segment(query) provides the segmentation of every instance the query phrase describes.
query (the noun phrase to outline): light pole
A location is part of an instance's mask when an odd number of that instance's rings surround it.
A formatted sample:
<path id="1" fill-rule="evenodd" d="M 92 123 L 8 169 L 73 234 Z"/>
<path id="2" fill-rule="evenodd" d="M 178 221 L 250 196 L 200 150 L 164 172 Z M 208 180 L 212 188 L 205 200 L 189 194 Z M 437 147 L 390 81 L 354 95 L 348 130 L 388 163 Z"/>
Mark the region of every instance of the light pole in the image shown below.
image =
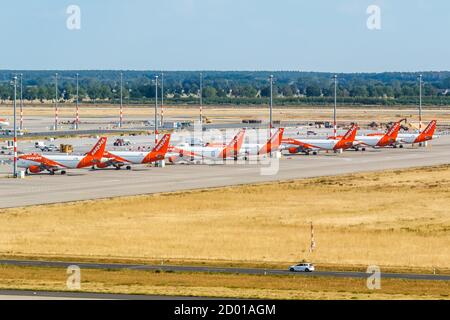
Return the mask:
<path id="1" fill-rule="evenodd" d="M 14 119 L 13 120 L 14 129 L 12 130 L 14 131 L 13 136 L 13 150 L 14 154 L 13 165 L 13 177 L 17 179 L 17 133 L 16 118 L 16 114 L 17 86 L 17 76 L 13 77 L 14 83 L 14 103 L 13 110 L 14 108 L 13 115 Z"/>
<path id="2" fill-rule="evenodd" d="M 130 103 L 132 102 L 130 102 L 132 90 L 130 87 L 128 90 L 128 103 L 127 103 L 129 107 L 130 105 Z"/>
<path id="3" fill-rule="evenodd" d="M 76 114 L 75 127 L 78 131 L 79 127 L 79 75 L 77 72 L 76 77 Z"/>
<path id="4" fill-rule="evenodd" d="M 422 131 L 422 95 L 423 77 L 421 73 L 419 76 L 419 133 L 423 132 Z"/>
<path id="5" fill-rule="evenodd" d="M 157 112 L 158 104 L 158 77 L 156 74 L 155 79 L 155 106 L 154 115 L 155 133 L 155 145 L 158 141 L 158 116 Z"/>
<path id="6" fill-rule="evenodd" d="M 55 73 L 55 120 L 54 127 L 55 131 L 58 130 L 58 73 Z"/>
<path id="7" fill-rule="evenodd" d="M 123 124 L 123 73 L 120 73 L 120 113 L 119 128 L 122 128 Z"/>
<path id="8" fill-rule="evenodd" d="M 23 129 L 23 75 L 21 72 L 20 77 L 20 115 L 19 130 L 22 131 Z"/>
<path id="9" fill-rule="evenodd" d="M 165 125 L 164 124 L 164 73 L 161 73 L 161 126 Z"/>
<path id="10" fill-rule="evenodd" d="M 337 139 L 337 75 L 334 75 L 334 126 L 333 124 L 334 132 L 334 139 Z"/>
<path id="11" fill-rule="evenodd" d="M 269 122 L 269 129 L 271 130 L 273 127 L 273 82 L 274 76 L 272 75 L 271 74 L 269 78 L 270 84 L 270 105 Z"/>
<path id="12" fill-rule="evenodd" d="M 203 122 L 203 75 L 204 74 L 200 73 L 200 93 L 199 91 L 200 95 L 200 124 L 204 123 Z"/>

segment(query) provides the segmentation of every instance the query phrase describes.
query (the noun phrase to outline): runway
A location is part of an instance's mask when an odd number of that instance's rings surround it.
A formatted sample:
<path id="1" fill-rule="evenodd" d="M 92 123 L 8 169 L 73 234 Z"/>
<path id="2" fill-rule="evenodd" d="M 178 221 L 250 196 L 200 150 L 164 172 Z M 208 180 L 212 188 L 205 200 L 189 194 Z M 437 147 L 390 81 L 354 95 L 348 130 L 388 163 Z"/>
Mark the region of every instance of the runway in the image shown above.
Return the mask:
<path id="1" fill-rule="evenodd" d="M 364 272 L 346 271 L 316 271 L 312 273 L 295 273 L 285 270 L 254 268 L 226 268 L 202 266 L 185 266 L 153 265 L 123 264 L 97 263 L 58 262 L 51 261 L 15 260 L 0 260 L 0 265 L 24 266 L 31 267 L 43 267 L 66 268 L 72 265 L 76 265 L 82 269 L 98 269 L 121 270 L 161 271 L 197 273 L 217 273 L 230 274 L 253 275 L 301 276 L 306 277 L 329 277 L 350 278 L 365 279 L 370 275 Z M 450 275 L 417 274 L 403 273 L 381 273 L 381 277 L 391 279 L 414 280 L 441 281 L 450 281 Z"/>
<path id="2" fill-rule="evenodd" d="M 365 152 L 359 152 L 349 151 L 342 154 L 322 153 L 318 156 L 288 155 L 280 159 L 278 168 L 275 160 L 272 175 L 264 175 L 262 169 L 268 169 L 268 164 L 256 165 L 252 164 L 202 165 L 169 165 L 164 168 L 160 168 L 141 166 L 135 166 L 132 171 L 124 170 L 118 171 L 110 169 L 93 171 L 87 170 L 72 170 L 65 176 L 34 175 L 21 180 L 0 178 L 0 208 L 24 206 L 114 197 L 177 191 L 245 184 L 287 180 L 362 172 L 446 164 L 450 163 L 450 136 L 442 136 L 425 148 L 421 148 L 408 146 L 404 149 L 370 149 Z M 3 167 L 3 172 L 10 168 Z"/>

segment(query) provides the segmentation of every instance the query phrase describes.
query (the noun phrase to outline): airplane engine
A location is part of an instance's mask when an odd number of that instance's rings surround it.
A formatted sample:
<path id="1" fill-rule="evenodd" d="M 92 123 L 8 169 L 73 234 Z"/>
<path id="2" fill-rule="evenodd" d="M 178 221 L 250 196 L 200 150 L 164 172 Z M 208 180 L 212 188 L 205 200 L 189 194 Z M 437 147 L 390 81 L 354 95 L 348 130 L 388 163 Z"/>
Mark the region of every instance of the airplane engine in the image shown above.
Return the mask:
<path id="1" fill-rule="evenodd" d="M 38 173 L 42 172 L 42 169 L 38 166 L 31 166 L 28 168 L 29 172 L 34 173 Z"/>
<path id="2" fill-rule="evenodd" d="M 176 156 L 172 156 L 168 158 L 168 159 L 170 163 L 175 163 L 177 159 L 177 157 Z"/>
<path id="3" fill-rule="evenodd" d="M 96 164 L 97 168 L 102 169 L 106 168 L 110 165 L 106 163 L 98 163 Z"/>
<path id="4" fill-rule="evenodd" d="M 294 147 L 292 147 L 288 149 L 290 154 L 295 154 L 299 152 L 299 149 Z"/>

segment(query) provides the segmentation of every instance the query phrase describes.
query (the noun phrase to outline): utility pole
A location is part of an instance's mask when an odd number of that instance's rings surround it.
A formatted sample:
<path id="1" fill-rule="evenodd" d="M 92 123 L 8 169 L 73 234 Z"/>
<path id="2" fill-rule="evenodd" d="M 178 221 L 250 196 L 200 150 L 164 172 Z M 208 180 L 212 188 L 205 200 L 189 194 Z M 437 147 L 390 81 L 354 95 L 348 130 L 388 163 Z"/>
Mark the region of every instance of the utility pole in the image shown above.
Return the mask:
<path id="1" fill-rule="evenodd" d="M 269 78 L 270 82 L 270 104 L 269 127 L 270 131 L 273 127 L 273 82 L 274 76 L 272 75 L 271 74 Z"/>
<path id="2" fill-rule="evenodd" d="M 19 130 L 22 131 L 23 129 L 23 75 L 21 72 L 20 77 L 20 115 Z"/>
<path id="3" fill-rule="evenodd" d="M 312 254 L 316 247 L 316 244 L 314 234 L 314 228 L 312 220 L 310 223 L 310 254 L 311 252 Z"/>
<path id="4" fill-rule="evenodd" d="M 17 101 L 16 103 L 17 97 L 17 76 L 14 76 L 13 81 L 14 79 L 14 103 L 13 110 L 14 108 L 13 115 L 14 119 L 13 120 L 14 129 L 13 144 L 14 160 L 13 158 L 13 177 L 16 178 L 18 177 L 17 172 L 17 136 L 16 115 L 16 107 Z"/>
<path id="5" fill-rule="evenodd" d="M 203 122 L 203 75 L 204 74 L 200 73 L 200 124 L 204 123 Z"/>
<path id="6" fill-rule="evenodd" d="M 76 112 L 75 127 L 78 131 L 79 127 L 79 75 L 77 72 L 76 77 Z"/>
<path id="7" fill-rule="evenodd" d="M 154 118 L 155 128 L 155 145 L 158 141 L 158 116 L 157 112 L 158 106 L 158 77 L 156 74 L 155 79 L 155 107 L 154 114 L 155 120 Z"/>
<path id="8" fill-rule="evenodd" d="M 119 128 L 122 128 L 123 124 L 123 73 L 120 73 L 120 115 L 119 124 Z"/>
<path id="9" fill-rule="evenodd" d="M 55 73 L 55 124 L 54 122 L 55 131 L 58 130 L 58 73 Z"/>
<path id="10" fill-rule="evenodd" d="M 423 132 L 422 131 L 422 92 L 423 80 L 423 76 L 421 73 L 419 76 L 419 133 Z"/>
<path id="11" fill-rule="evenodd" d="M 161 126 L 165 125 L 164 124 L 164 74 L 162 71 L 161 76 Z"/>
<path id="12" fill-rule="evenodd" d="M 337 75 L 334 75 L 334 128 L 334 139 L 337 139 Z"/>

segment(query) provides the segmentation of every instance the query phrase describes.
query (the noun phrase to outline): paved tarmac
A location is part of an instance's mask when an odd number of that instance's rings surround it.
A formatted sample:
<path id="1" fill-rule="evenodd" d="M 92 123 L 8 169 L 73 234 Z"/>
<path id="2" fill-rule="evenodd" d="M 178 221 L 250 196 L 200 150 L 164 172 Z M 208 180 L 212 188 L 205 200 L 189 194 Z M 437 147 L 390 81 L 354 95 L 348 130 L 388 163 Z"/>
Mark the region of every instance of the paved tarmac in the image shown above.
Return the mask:
<path id="1" fill-rule="evenodd" d="M 370 149 L 365 152 L 348 151 L 342 154 L 322 153 L 318 156 L 288 155 L 277 161 L 272 162 L 272 170 L 267 169 L 271 166 L 266 163 L 258 165 L 252 164 L 178 165 L 168 165 L 164 168 L 159 168 L 144 166 L 134 166 L 132 171 L 108 169 L 92 171 L 86 169 L 69 171 L 67 176 L 42 174 L 29 176 L 22 180 L 16 180 L 5 178 L 0 178 L 0 208 L 13 207 L 113 197 L 185 190 L 275 181 L 344 174 L 351 173 L 436 165 L 450 163 L 450 136 L 442 136 L 425 148 L 421 148 L 408 146 L 403 149 Z M 10 167 L 0 166 L 0 173 L 6 174 Z"/>

